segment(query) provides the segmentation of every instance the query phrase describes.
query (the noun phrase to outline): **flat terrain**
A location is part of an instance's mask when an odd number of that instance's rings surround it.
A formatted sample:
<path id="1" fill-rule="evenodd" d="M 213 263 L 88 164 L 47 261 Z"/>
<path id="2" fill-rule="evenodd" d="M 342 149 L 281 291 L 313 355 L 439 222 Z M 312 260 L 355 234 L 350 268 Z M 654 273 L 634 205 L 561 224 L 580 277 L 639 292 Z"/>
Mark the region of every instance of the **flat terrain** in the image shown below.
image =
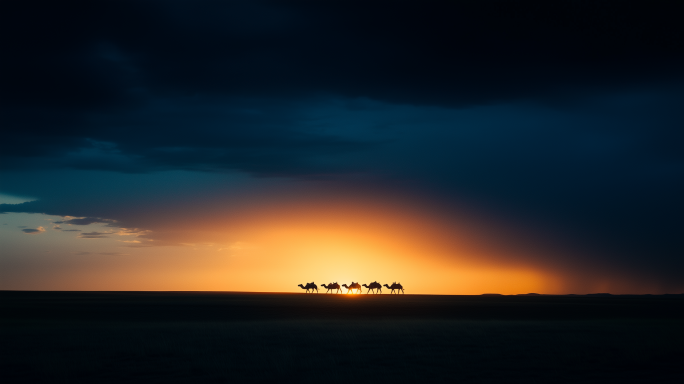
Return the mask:
<path id="1" fill-rule="evenodd" d="M 89 383 L 272 382 L 365 383 L 444 382 L 481 383 L 684 383 L 684 296 L 505 296 L 351 295 L 196 292 L 22 292 L 0 291 L 0 383 Z"/>

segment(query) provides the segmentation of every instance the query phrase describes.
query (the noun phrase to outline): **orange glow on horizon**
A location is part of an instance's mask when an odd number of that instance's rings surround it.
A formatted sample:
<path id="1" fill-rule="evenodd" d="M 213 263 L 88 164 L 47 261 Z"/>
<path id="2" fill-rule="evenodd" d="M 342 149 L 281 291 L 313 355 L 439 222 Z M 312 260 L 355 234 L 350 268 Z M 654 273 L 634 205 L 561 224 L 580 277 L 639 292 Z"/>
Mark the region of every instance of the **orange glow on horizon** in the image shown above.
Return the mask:
<path id="1" fill-rule="evenodd" d="M 464 214 L 459 220 L 447 221 L 440 216 L 405 204 L 348 197 L 340 200 L 269 202 L 227 210 L 223 219 L 208 220 L 201 212 L 185 215 L 182 220 L 166 220 L 146 236 L 151 236 L 156 244 L 185 244 L 180 246 L 127 247 L 127 243 L 117 242 L 123 254 L 111 257 L 96 257 L 71 253 L 51 260 L 29 286 L 13 285 L 9 289 L 107 290 L 180 290 L 283 292 L 305 293 L 297 284 L 317 283 L 320 293 L 326 293 L 321 284 L 335 282 L 342 284 L 379 282 L 383 284 L 402 283 L 406 294 L 458 294 L 583 293 L 567 291 L 564 284 L 568 276 L 535 261 L 544 259 L 534 254 L 498 244 L 501 233 L 495 226 L 488 226 L 482 218 Z M 79 239 L 80 244 L 104 244 L 100 239 Z M 390 291 L 383 286 L 383 295 Z"/>

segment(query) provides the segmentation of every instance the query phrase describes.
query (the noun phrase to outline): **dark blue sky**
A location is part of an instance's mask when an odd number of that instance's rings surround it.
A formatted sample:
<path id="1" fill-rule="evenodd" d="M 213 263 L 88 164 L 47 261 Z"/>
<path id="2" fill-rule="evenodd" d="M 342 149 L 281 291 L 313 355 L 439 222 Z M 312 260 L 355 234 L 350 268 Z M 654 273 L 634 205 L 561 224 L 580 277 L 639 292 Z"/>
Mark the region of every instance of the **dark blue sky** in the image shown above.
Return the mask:
<path id="1" fill-rule="evenodd" d="M 546 257 L 574 269 L 625 271 L 665 290 L 682 289 L 681 276 L 684 271 L 684 112 L 684 4 L 676 1 L 474 1 L 452 2 L 251 1 L 246 3 L 153 1 L 57 2 L 9 1 L 0 14 L 2 49 L 0 99 L 0 193 L 38 199 L 21 205 L 1 204 L 0 211 L 111 219 L 135 228 L 163 232 L 152 217 L 162 210 L 192 210 L 195 203 L 233 194 L 320 196 L 326 188 L 379 198 L 398 198 L 451 215 L 464 207 L 533 233 L 524 241 L 554 244 Z"/>

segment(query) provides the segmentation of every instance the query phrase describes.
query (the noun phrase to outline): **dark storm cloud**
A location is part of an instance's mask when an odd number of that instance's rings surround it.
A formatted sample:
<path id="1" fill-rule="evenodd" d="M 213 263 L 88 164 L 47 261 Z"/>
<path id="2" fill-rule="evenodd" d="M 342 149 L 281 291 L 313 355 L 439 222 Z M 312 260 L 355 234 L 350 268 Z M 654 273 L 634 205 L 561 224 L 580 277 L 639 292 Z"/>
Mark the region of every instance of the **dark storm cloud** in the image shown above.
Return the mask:
<path id="1" fill-rule="evenodd" d="M 1 144 L 2 169 L 61 167 L 138 172 L 172 169 L 203 170 L 237 169 L 264 175 L 295 175 L 345 171 L 349 167 L 327 159 L 376 148 L 379 142 L 302 129 L 290 103 L 330 95 L 353 98 L 363 97 L 395 103 L 457 107 L 525 99 L 559 103 L 593 92 L 633 84 L 680 81 L 684 35 L 679 18 L 683 6 L 677 2 L 563 2 L 464 1 L 460 2 L 265 2 L 242 4 L 217 2 L 122 2 L 12 3 L 4 9 L 2 24 L 5 47 L 2 77 L 3 126 L 11 133 Z"/>

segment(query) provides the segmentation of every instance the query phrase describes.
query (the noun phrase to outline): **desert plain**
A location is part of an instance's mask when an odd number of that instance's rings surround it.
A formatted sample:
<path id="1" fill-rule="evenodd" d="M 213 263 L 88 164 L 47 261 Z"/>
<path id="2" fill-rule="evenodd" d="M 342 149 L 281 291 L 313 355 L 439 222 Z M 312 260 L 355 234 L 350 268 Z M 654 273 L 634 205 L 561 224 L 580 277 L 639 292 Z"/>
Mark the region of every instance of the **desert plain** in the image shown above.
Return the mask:
<path id="1" fill-rule="evenodd" d="M 218 292 L 46 292 L 0 291 L 0 382 L 5 383 L 314 383 L 679 383 L 684 382 L 684 295 L 634 296 L 627 295 L 501 296 L 372 295 Z"/>

